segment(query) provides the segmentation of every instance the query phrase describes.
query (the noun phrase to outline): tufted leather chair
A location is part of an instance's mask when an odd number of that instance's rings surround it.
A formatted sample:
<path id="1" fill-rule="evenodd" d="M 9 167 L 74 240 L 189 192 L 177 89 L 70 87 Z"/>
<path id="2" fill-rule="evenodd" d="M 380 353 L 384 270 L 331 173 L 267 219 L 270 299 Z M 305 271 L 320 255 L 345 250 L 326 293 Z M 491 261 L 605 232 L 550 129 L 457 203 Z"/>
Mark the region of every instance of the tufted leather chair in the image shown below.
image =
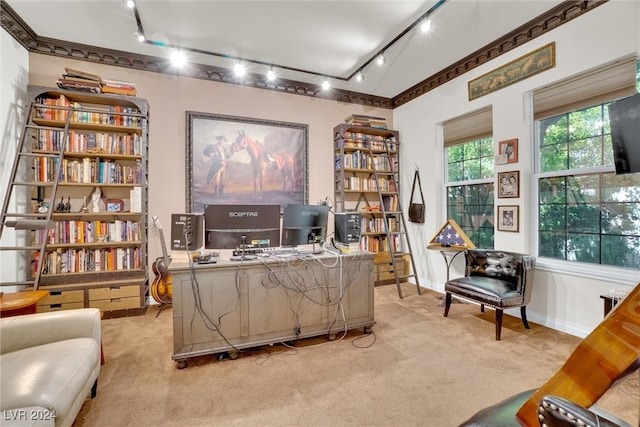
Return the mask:
<path id="1" fill-rule="evenodd" d="M 496 340 L 500 340 L 503 314 L 504 309 L 520 307 L 522 323 L 529 330 L 526 314 L 526 305 L 530 302 L 535 261 L 535 257 L 512 252 L 480 249 L 468 249 L 465 253 L 466 261 L 465 276 L 450 280 L 445 283 L 445 307 L 444 316 L 447 317 L 449 312 L 453 295 L 481 304 L 483 313 L 485 305 L 495 308 Z"/>

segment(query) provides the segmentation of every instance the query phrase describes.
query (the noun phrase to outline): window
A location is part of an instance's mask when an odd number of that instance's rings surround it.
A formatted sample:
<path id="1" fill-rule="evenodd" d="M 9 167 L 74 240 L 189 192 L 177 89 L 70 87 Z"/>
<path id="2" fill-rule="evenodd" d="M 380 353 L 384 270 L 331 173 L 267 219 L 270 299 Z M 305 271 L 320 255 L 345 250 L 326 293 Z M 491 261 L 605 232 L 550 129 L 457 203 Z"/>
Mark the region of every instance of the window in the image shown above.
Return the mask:
<path id="1" fill-rule="evenodd" d="M 492 138 L 484 138 L 446 147 L 447 169 L 446 189 L 447 195 L 447 218 L 454 219 L 470 240 L 479 248 L 494 248 L 494 188 L 493 183 L 494 147 Z"/>
<path id="2" fill-rule="evenodd" d="M 486 107 L 447 121 L 443 125 L 443 130 L 446 166 L 445 164 L 446 218 L 455 220 L 467 236 L 477 247 L 490 249 L 494 248 L 494 146 L 492 137 L 493 125 L 492 108 Z"/>
<path id="3" fill-rule="evenodd" d="M 608 116 L 607 102 L 594 106 L 546 118 L 538 122 L 538 159 L 538 256 L 564 260 L 640 269 L 640 174 L 616 175 L 613 168 L 613 156 Z"/>

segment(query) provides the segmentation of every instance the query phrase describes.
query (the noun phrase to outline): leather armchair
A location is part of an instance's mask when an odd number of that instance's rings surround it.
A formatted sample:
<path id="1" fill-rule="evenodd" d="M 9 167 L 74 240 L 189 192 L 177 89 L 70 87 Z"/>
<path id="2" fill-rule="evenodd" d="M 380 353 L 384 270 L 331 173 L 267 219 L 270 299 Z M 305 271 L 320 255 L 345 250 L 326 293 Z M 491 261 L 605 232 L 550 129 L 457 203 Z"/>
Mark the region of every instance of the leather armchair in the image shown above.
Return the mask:
<path id="1" fill-rule="evenodd" d="M 547 427 L 572 427 L 576 426 L 595 427 L 631 427 L 630 424 L 612 415 L 599 410 L 596 406 L 590 409 L 586 409 L 568 400 L 561 397 L 550 395 L 542 397 L 538 410 L 540 426 Z"/>
<path id="2" fill-rule="evenodd" d="M 465 276 L 450 280 L 445 283 L 445 307 L 444 316 L 447 317 L 449 312 L 453 295 L 479 303 L 483 312 L 485 304 L 495 309 L 496 341 L 501 339 L 502 318 L 504 309 L 520 307 L 521 317 L 524 327 L 529 329 L 526 314 L 526 305 L 530 302 L 535 262 L 535 257 L 506 251 L 475 249 L 468 249 L 465 253 L 466 261 Z"/>

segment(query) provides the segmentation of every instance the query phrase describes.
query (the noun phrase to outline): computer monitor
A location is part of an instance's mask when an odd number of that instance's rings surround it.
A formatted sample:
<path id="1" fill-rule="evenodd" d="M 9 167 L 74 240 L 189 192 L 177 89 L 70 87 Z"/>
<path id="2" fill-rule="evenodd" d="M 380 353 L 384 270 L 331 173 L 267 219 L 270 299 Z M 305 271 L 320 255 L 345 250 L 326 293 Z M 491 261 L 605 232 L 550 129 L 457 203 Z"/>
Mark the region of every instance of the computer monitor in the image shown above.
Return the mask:
<path id="1" fill-rule="evenodd" d="M 205 233 L 205 249 L 243 249 L 276 246 L 280 246 L 280 205 L 206 205 L 204 211 Z"/>
<path id="2" fill-rule="evenodd" d="M 289 204 L 284 206 L 283 215 L 281 246 L 292 246 L 321 243 L 326 239 L 329 207 L 324 205 Z"/>
<path id="3" fill-rule="evenodd" d="M 640 173 L 640 93 L 624 98 L 609 104 L 608 109 L 616 174 Z"/>

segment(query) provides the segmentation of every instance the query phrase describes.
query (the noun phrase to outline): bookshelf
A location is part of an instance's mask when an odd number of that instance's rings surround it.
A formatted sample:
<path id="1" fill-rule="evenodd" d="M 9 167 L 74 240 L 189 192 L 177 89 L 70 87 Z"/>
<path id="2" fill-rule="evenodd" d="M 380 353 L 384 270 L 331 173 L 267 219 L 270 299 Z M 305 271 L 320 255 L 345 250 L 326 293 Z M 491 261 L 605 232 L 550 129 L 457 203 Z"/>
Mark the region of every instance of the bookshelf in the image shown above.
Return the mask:
<path id="1" fill-rule="evenodd" d="M 375 271 L 374 278 L 376 285 L 397 283 L 399 277 L 403 279 L 409 276 L 411 254 L 404 250 L 403 239 L 406 235 L 398 198 L 399 192 L 398 183 L 400 145 L 399 132 L 370 124 L 370 118 L 365 122 L 356 118 L 350 123 L 339 124 L 334 129 L 334 195 L 337 212 L 358 212 L 362 215 L 360 248 L 375 253 L 374 264 Z"/>
<path id="2" fill-rule="evenodd" d="M 39 245 L 46 239 L 44 254 L 34 253 L 34 259 L 42 261 L 39 289 L 49 290 L 50 296 L 38 302 L 37 311 L 49 311 L 87 307 L 101 308 L 105 318 L 145 313 L 149 291 L 147 246 L 148 126 L 149 107 L 146 100 L 131 96 L 102 94 L 30 85 L 28 92 L 29 100 L 35 103 L 26 130 L 33 156 L 32 180 L 36 183 L 30 195 L 34 209 L 51 209 L 54 229 L 32 231 L 33 244 Z M 59 158 L 49 156 L 62 151 L 62 168 L 57 169 Z M 54 206 L 41 206 L 53 195 L 56 202 Z M 32 269 L 38 268 L 40 262 L 33 262 Z M 58 171 L 57 185 L 52 185 Z"/>

